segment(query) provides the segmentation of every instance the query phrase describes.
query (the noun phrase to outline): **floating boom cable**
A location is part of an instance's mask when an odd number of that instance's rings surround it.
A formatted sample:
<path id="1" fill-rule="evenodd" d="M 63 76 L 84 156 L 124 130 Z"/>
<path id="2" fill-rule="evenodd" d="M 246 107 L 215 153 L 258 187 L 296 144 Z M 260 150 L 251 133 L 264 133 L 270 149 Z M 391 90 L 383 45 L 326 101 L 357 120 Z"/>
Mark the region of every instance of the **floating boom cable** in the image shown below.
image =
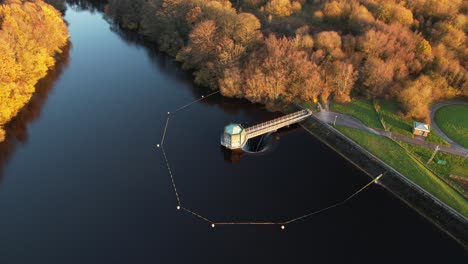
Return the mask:
<path id="1" fill-rule="evenodd" d="M 156 146 L 161 149 L 172 184 L 173 189 L 176 197 L 177 203 L 177 210 L 181 209 L 186 212 L 208 223 L 210 223 L 213 228 L 217 225 L 281 225 L 281 229 L 285 229 L 285 225 L 304 219 L 323 212 L 337 207 L 343 205 L 353 198 L 358 194 L 368 188 L 372 183 L 376 183 L 384 174 L 380 174 L 371 181 L 355 192 L 342 201 L 320 209 L 311 212 L 287 221 L 258 222 L 252 221 L 247 221 L 221 222 L 213 221 L 202 215 L 194 211 L 182 206 L 182 205 L 176 186 L 174 177 L 163 145 L 166 135 L 167 129 L 168 129 L 171 112 L 168 112 L 168 114 L 164 128 L 161 143 Z M 193 104 L 209 97 L 220 92 L 218 90 L 182 106 L 175 110 L 172 114 L 174 114 L 184 109 Z"/>

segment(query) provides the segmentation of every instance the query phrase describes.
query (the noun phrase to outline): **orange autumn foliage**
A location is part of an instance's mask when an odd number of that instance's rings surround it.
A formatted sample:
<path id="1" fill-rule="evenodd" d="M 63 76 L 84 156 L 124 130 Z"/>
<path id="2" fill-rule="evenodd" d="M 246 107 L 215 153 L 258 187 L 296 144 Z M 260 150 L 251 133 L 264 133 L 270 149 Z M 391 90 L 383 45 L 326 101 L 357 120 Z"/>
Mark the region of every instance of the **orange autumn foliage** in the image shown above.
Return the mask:
<path id="1" fill-rule="evenodd" d="M 14 117 L 18 112 L 31 98 L 35 90 L 35 85 L 37 81 L 46 75 L 49 68 L 53 66 L 55 62 L 53 55 L 61 52 L 60 48 L 66 44 L 68 39 L 67 27 L 62 18 L 60 13 L 51 6 L 40 0 L 28 1 L 28 2 L 17 0 L 6 0 L 0 7 L 0 129 L 0 142 L 4 140 L 5 132 L 2 130 L 2 126 Z"/>
<path id="2" fill-rule="evenodd" d="M 384 0 L 241 0 L 234 1 L 217 0 L 109 0 L 105 13 L 123 28 L 133 29 L 136 24 L 140 32 L 148 38 L 158 43 L 161 50 L 167 52 L 181 62 L 184 68 L 193 71 L 196 83 L 214 89 L 219 89 L 224 96 L 246 98 L 251 101 L 265 103 L 272 101 L 317 100 L 332 100 L 346 102 L 357 96 L 365 96 L 369 99 L 388 99 L 398 101 L 405 115 L 420 120 L 427 118 L 428 108 L 434 101 L 451 98 L 468 96 L 468 51 L 466 35 L 468 31 L 467 1 L 457 0 L 414 0 L 410 1 Z"/>

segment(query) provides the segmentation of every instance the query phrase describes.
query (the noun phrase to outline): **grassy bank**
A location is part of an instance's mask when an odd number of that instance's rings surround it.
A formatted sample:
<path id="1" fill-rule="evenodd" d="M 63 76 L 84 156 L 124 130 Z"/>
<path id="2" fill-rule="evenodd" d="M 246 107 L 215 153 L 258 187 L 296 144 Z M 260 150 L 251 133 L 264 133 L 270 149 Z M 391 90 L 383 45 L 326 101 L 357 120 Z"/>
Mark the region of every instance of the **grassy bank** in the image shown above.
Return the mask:
<path id="1" fill-rule="evenodd" d="M 365 148 L 380 159 L 435 196 L 442 201 L 462 214 L 468 217 L 468 201 L 460 194 L 440 179 L 430 171 L 418 162 L 399 145 L 390 139 L 351 128 L 337 127 L 340 131 Z"/>
<path id="2" fill-rule="evenodd" d="M 453 105 L 451 106 L 446 106 L 439 109 L 435 114 L 435 120 L 442 131 L 449 137 L 458 143 L 468 148 L 468 105 Z"/>
<path id="3" fill-rule="evenodd" d="M 330 109 L 331 111 L 350 115 L 358 119 L 363 122 L 367 126 L 373 128 L 380 129 L 384 129 L 379 119 L 379 117 L 372 104 L 370 101 L 362 99 L 356 99 L 349 103 L 342 103 L 330 102 Z"/>
<path id="4" fill-rule="evenodd" d="M 467 186 L 468 180 L 468 160 L 462 157 L 439 151 L 430 162 L 428 162 L 433 154 L 434 150 L 402 142 L 398 142 L 398 143 L 429 169 L 445 182 L 455 189 L 465 197 L 468 199 L 468 190 Z"/>
<path id="5" fill-rule="evenodd" d="M 397 104 L 393 101 L 378 101 L 375 106 L 371 101 L 363 99 L 356 99 L 349 103 L 342 103 L 330 102 L 330 111 L 351 115 L 360 120 L 366 125 L 372 128 L 385 130 L 408 137 L 413 137 L 412 131 L 413 121 L 404 117 L 399 113 Z M 432 130 L 426 140 L 433 143 L 447 146 L 451 145 Z"/>
<path id="6" fill-rule="evenodd" d="M 444 177 L 448 177 L 451 175 L 455 175 L 464 177 L 468 179 L 468 160 L 463 157 L 439 151 L 434 157 L 432 161 L 427 164 L 428 167 L 439 175 Z M 434 150 L 430 149 L 420 146 L 409 144 L 404 142 L 400 142 L 407 150 L 416 156 L 422 162 L 426 164 L 429 160 L 433 154 Z"/>

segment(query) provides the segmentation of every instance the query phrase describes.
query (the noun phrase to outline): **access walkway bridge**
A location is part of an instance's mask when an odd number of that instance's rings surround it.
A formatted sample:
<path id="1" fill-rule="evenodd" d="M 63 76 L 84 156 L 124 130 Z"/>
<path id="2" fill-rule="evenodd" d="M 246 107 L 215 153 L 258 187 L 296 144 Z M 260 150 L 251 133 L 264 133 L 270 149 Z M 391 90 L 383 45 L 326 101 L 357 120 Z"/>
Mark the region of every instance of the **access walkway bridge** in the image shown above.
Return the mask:
<path id="1" fill-rule="evenodd" d="M 239 125 L 229 124 L 225 129 L 224 135 L 221 136 L 221 145 L 231 149 L 237 149 L 242 148 L 249 139 L 271 132 L 277 131 L 279 129 L 291 125 L 295 123 L 300 122 L 312 115 L 312 111 L 309 109 L 304 109 L 278 118 L 249 127 L 244 129 Z M 239 128 L 234 134 L 231 129 L 233 125 Z"/>
<path id="2" fill-rule="evenodd" d="M 283 127 L 302 121 L 312 115 L 312 111 L 308 109 L 305 109 L 300 111 L 289 114 L 272 120 L 249 127 L 245 129 L 246 135 L 247 140 L 258 136 L 264 134 L 275 131 Z"/>

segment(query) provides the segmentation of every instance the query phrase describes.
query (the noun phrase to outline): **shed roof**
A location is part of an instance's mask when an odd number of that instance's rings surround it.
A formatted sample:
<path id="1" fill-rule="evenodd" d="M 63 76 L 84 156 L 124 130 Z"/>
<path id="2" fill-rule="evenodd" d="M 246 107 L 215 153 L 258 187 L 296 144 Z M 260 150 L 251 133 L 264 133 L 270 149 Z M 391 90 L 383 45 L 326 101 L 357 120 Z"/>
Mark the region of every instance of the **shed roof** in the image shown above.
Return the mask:
<path id="1" fill-rule="evenodd" d="M 430 128 L 428 124 L 423 123 L 419 122 L 414 122 L 413 128 L 418 130 L 430 132 Z"/>
<path id="2" fill-rule="evenodd" d="M 226 133 L 231 135 L 240 134 L 243 130 L 242 126 L 238 125 L 239 124 L 234 124 L 230 123 L 232 124 L 227 125 L 224 130 L 225 132 Z"/>

